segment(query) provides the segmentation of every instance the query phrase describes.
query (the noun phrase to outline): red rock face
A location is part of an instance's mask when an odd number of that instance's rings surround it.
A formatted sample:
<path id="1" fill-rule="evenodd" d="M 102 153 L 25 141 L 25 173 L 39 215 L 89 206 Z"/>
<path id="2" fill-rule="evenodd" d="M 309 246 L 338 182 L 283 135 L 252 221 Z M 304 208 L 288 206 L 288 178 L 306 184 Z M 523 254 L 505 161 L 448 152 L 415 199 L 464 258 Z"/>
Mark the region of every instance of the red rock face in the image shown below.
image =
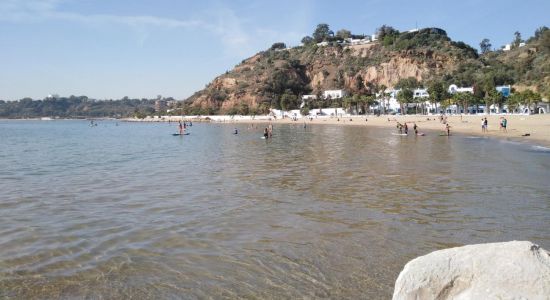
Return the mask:
<path id="1" fill-rule="evenodd" d="M 222 113 L 240 105 L 245 104 L 252 108 L 256 108 L 262 103 L 269 103 L 273 95 L 265 92 L 270 77 L 278 70 L 285 70 L 289 78 L 299 80 L 301 71 L 312 94 L 329 89 L 345 89 L 352 92 L 356 89 L 358 78 L 362 78 L 364 85 L 393 87 L 402 78 L 414 77 L 419 81 L 428 80 L 437 75 L 449 72 L 456 68 L 459 60 L 455 57 L 429 49 L 400 51 L 390 51 L 375 42 L 371 44 L 343 47 L 321 47 L 310 49 L 298 48 L 275 53 L 271 51 L 263 52 L 245 60 L 231 71 L 216 78 L 204 89 L 187 99 L 194 106 L 217 109 Z M 293 62 L 299 64 L 298 68 L 289 67 Z"/>

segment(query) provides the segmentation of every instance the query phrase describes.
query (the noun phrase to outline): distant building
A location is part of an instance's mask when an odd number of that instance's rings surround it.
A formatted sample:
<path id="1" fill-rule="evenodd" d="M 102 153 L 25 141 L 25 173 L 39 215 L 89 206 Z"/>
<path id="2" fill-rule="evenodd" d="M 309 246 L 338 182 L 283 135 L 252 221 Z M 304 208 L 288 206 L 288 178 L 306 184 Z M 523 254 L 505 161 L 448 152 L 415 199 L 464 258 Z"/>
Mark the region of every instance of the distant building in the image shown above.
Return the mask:
<path id="1" fill-rule="evenodd" d="M 345 91 L 343 90 L 326 90 L 328 91 L 324 91 L 323 96 L 325 99 L 329 98 L 333 99 L 337 99 L 345 97 L 347 95 Z"/>
<path id="2" fill-rule="evenodd" d="M 501 49 L 504 51 L 510 51 L 511 49 L 511 44 L 507 44 Z"/>
<path id="3" fill-rule="evenodd" d="M 429 96 L 427 89 L 422 89 L 418 88 L 414 90 L 413 91 L 413 98 L 428 98 Z"/>
<path id="4" fill-rule="evenodd" d="M 155 111 L 158 112 L 162 112 L 166 111 L 167 107 L 167 102 L 164 100 L 156 100 L 155 103 Z"/>
<path id="5" fill-rule="evenodd" d="M 519 47 L 523 47 L 527 44 L 523 42 L 522 42 L 520 44 L 519 42 Z"/>
<path id="6" fill-rule="evenodd" d="M 473 87 L 458 87 L 457 85 L 453 84 L 451 84 L 448 89 L 448 92 L 451 94 L 459 93 L 468 92 L 473 94 L 474 92 Z"/>
<path id="7" fill-rule="evenodd" d="M 313 100 L 317 99 L 317 96 L 315 95 L 303 95 L 302 98 L 302 100 Z"/>
<path id="8" fill-rule="evenodd" d="M 369 36 L 365 36 L 364 38 L 360 39 L 358 39 L 348 38 L 344 40 L 344 44 L 351 45 L 362 45 L 367 44 L 371 42 L 371 40 Z"/>
<path id="9" fill-rule="evenodd" d="M 511 86 L 509 85 L 504 85 L 502 86 L 497 86 L 496 89 L 499 92 L 505 97 L 509 97 L 511 93 Z"/>
<path id="10" fill-rule="evenodd" d="M 315 44 L 318 46 L 327 46 L 330 44 L 326 41 L 324 41 L 319 43 Z"/>

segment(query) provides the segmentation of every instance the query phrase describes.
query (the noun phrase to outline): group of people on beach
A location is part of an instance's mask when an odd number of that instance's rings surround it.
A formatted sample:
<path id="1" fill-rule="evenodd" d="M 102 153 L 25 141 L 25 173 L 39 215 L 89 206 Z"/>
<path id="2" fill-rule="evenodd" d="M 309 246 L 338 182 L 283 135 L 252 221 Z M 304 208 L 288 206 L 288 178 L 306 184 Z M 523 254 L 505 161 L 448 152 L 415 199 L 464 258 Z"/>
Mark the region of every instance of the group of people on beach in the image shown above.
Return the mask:
<path id="1" fill-rule="evenodd" d="M 500 124 L 500 131 L 507 132 L 507 121 L 506 117 L 501 117 Z"/>

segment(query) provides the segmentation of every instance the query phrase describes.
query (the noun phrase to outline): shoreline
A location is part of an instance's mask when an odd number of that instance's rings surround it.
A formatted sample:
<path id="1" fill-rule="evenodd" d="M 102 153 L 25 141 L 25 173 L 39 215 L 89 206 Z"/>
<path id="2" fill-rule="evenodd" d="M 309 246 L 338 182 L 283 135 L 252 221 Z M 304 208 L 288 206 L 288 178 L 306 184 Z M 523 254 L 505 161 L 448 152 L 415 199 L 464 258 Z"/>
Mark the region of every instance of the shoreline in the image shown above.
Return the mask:
<path id="1" fill-rule="evenodd" d="M 447 121 L 451 128 L 451 135 L 454 133 L 509 140 L 517 142 L 525 142 L 550 147 L 550 113 L 540 115 L 457 115 L 447 116 Z M 363 126 L 396 129 L 397 122 L 408 123 L 409 131 L 412 132 L 413 123 L 417 124 L 420 133 L 426 130 L 444 132 L 445 124 L 441 123 L 436 115 L 383 115 L 379 116 L 371 115 L 359 116 L 329 117 L 315 117 L 311 120 L 306 118 L 299 118 L 295 121 L 290 118 L 283 119 L 266 116 L 257 116 L 253 119 L 249 116 L 209 116 L 210 120 L 205 120 L 206 117 L 190 116 L 184 116 L 183 120 L 198 122 L 205 122 L 227 124 L 304 124 L 313 125 L 318 124 L 348 126 Z M 121 119 L 121 121 L 134 122 L 176 122 L 183 119 L 180 115 L 171 117 L 140 119 Z M 503 116 L 508 120 L 507 133 L 499 129 L 500 120 Z M 481 132 L 481 118 L 488 118 L 488 133 Z M 521 136 L 528 133 L 530 136 Z"/>

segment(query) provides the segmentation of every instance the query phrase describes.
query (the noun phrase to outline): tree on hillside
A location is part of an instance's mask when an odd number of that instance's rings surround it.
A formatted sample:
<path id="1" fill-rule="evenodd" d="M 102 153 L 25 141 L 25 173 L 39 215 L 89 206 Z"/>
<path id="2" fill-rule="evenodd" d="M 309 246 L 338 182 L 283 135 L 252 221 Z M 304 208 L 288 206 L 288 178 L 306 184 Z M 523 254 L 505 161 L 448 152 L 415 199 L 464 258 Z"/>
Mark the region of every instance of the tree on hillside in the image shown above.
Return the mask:
<path id="1" fill-rule="evenodd" d="M 480 49 L 482 54 L 485 54 L 491 51 L 491 48 L 492 46 L 489 39 L 485 38 L 481 41 L 480 45 Z"/>
<path id="2" fill-rule="evenodd" d="M 377 29 L 376 33 L 379 39 L 383 39 L 385 36 L 394 35 L 398 35 L 399 33 L 399 31 L 395 29 L 391 26 L 383 24 L 380 28 Z"/>
<path id="3" fill-rule="evenodd" d="M 398 36 L 399 36 L 399 31 L 398 31 L 392 27 L 387 25 L 382 25 L 381 27 L 377 29 L 377 36 L 378 38 L 384 46 L 389 46 L 393 44 Z"/>
<path id="4" fill-rule="evenodd" d="M 352 36 L 351 31 L 345 29 L 341 29 L 337 31 L 336 36 L 339 40 L 344 40 L 350 38 Z"/>
<path id="5" fill-rule="evenodd" d="M 284 49 L 286 48 L 286 44 L 282 42 L 278 42 L 276 43 L 275 43 L 271 46 L 270 50 Z"/>
<path id="6" fill-rule="evenodd" d="M 314 39 L 313 38 L 309 36 L 306 36 L 302 38 L 301 43 L 307 46 L 308 45 L 312 44 L 314 41 Z"/>
<path id="7" fill-rule="evenodd" d="M 535 39 L 537 40 L 541 38 L 544 33 L 545 32 L 549 30 L 549 28 L 545 26 L 542 26 L 538 28 L 535 30 L 534 36 L 534 40 Z"/>
<path id="8" fill-rule="evenodd" d="M 419 87 L 421 85 L 415 77 L 408 77 L 406 78 L 402 78 L 397 82 L 398 83 L 394 86 L 399 89 L 403 88 L 407 88 L 413 90 Z"/>
<path id="9" fill-rule="evenodd" d="M 550 30 L 546 30 L 541 36 L 540 41 L 540 45 L 543 51 L 550 53 Z"/>
<path id="10" fill-rule="evenodd" d="M 521 33 L 518 31 L 517 30 L 514 34 L 514 40 L 512 44 L 515 47 L 519 47 L 520 43 L 524 42 L 523 41 L 521 37 Z"/>
<path id="11" fill-rule="evenodd" d="M 365 86 L 363 77 L 359 74 L 355 79 L 355 88 L 357 93 L 362 94 L 364 92 Z"/>
<path id="12" fill-rule="evenodd" d="M 323 24 L 318 24 L 316 29 L 313 34 L 313 38 L 317 43 L 322 42 L 326 40 L 334 35 L 334 32 L 330 29 L 328 24 L 321 23 Z"/>

